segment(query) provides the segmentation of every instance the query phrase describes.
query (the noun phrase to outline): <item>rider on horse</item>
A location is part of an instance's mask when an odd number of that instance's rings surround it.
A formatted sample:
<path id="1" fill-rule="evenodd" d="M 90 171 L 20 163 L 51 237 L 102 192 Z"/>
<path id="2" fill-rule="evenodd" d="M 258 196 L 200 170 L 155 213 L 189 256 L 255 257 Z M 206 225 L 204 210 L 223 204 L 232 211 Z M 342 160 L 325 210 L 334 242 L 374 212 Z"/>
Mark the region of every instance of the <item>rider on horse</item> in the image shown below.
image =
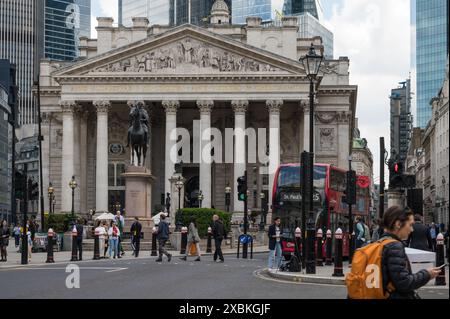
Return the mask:
<path id="1" fill-rule="evenodd" d="M 134 105 L 133 105 L 130 111 L 129 118 L 129 124 L 130 126 L 128 132 L 127 147 L 129 147 L 130 141 L 130 134 L 133 128 L 133 112 L 135 108 L 138 108 L 140 119 L 140 121 L 144 131 L 144 138 L 148 148 L 149 144 L 148 135 L 149 121 L 149 117 L 148 113 L 145 109 L 143 103 L 139 102 L 138 102 Z"/>

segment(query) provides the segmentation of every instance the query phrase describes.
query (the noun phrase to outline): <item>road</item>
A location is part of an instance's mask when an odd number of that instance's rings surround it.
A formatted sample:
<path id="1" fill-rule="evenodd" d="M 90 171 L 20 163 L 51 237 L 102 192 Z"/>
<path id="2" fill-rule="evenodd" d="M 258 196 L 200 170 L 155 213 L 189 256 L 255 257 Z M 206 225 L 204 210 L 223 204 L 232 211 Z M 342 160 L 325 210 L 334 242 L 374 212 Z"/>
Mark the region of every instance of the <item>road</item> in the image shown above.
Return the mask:
<path id="1" fill-rule="evenodd" d="M 66 272 L 68 262 L 39 266 L 16 267 L 9 269 L 0 269 L 0 298 L 76 298 L 167 299 L 195 299 L 199 298 L 216 299 L 346 299 L 346 290 L 344 286 L 320 285 L 282 282 L 272 279 L 262 277 L 258 272 L 265 267 L 267 254 L 255 254 L 253 260 L 236 259 L 236 255 L 225 255 L 226 263 L 213 263 L 211 256 L 206 256 L 199 262 L 190 261 L 184 262 L 175 257 L 170 264 L 164 259 L 163 263 L 155 262 L 156 257 L 151 257 L 126 260 L 115 260 L 85 261 L 76 263 L 80 267 L 79 288 L 68 289 L 66 285 L 67 276 L 73 276 L 73 272 Z M 449 291 L 441 289 L 425 289 L 420 291 L 420 295 L 424 298 L 449 298 Z M 77 281 L 69 280 L 71 284 Z"/>

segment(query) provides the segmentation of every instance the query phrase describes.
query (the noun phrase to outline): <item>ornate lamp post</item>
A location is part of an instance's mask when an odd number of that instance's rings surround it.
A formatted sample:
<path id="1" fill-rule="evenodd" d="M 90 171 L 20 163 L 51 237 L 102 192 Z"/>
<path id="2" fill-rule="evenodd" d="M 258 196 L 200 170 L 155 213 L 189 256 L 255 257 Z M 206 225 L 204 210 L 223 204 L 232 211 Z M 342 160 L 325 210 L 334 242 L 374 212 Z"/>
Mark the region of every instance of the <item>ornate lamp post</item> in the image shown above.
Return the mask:
<path id="1" fill-rule="evenodd" d="M 54 213 L 53 208 L 53 202 L 55 198 L 54 192 L 54 188 L 52 187 L 52 183 L 49 183 L 48 191 L 49 205 L 49 212 L 50 214 Z"/>
<path id="2" fill-rule="evenodd" d="M 117 201 L 115 205 L 114 203 L 114 207 L 116 212 L 119 211 L 120 211 L 121 207 L 121 204 L 118 202 Z"/>
<path id="3" fill-rule="evenodd" d="M 204 198 L 204 196 L 201 190 L 200 190 L 198 195 L 199 207 L 200 209 L 202 206 L 202 202 Z"/>
<path id="4" fill-rule="evenodd" d="M 182 180 L 181 181 L 181 176 L 178 176 L 178 180 L 175 183 L 175 185 L 178 190 L 178 209 L 177 216 L 179 216 L 181 208 L 181 189 L 183 188 L 184 184 Z M 179 230 L 181 229 L 181 223 L 179 219 L 178 220 L 176 223 L 176 229 Z"/>
<path id="5" fill-rule="evenodd" d="M 230 206 L 231 187 L 230 186 L 226 186 L 225 189 L 225 199 L 226 211 L 229 212 Z"/>
<path id="6" fill-rule="evenodd" d="M 75 179 L 75 176 L 72 176 L 72 178 L 70 182 L 69 181 L 69 186 L 72 190 L 72 200 L 71 213 L 71 217 L 73 223 L 75 221 L 74 204 L 74 200 L 75 188 L 77 188 L 77 183 Z"/>
<path id="7" fill-rule="evenodd" d="M 315 81 L 320 69 L 321 64 L 323 60 L 323 56 L 316 54 L 313 44 L 312 43 L 308 53 L 300 59 L 305 69 L 307 76 L 310 81 L 309 100 L 310 98 L 309 135 L 309 148 L 310 158 L 314 159 L 314 108 L 315 86 L 314 88 Z M 315 231 L 313 204 L 313 191 L 314 161 L 313 159 L 310 168 L 310 180 L 308 196 L 309 198 L 309 208 L 308 206 L 309 215 L 307 229 L 307 237 L 309 242 L 306 262 L 306 269 L 308 274 L 315 274 L 315 249 L 314 245 Z M 306 216 L 302 216 L 302 228 L 305 229 L 305 220 Z M 305 204 L 305 199 L 302 200 Z"/>

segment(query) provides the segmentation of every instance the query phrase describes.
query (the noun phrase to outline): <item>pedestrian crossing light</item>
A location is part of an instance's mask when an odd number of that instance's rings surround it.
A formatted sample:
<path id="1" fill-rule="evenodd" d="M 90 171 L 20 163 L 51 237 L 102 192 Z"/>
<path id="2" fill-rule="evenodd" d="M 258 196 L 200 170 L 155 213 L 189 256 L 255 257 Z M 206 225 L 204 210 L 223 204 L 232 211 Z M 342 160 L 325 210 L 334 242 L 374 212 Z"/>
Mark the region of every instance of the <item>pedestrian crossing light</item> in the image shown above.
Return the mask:
<path id="1" fill-rule="evenodd" d="M 247 198 L 247 185 L 245 176 L 242 176 L 237 179 L 238 184 L 237 188 L 238 194 L 238 200 L 241 201 L 245 201 Z"/>

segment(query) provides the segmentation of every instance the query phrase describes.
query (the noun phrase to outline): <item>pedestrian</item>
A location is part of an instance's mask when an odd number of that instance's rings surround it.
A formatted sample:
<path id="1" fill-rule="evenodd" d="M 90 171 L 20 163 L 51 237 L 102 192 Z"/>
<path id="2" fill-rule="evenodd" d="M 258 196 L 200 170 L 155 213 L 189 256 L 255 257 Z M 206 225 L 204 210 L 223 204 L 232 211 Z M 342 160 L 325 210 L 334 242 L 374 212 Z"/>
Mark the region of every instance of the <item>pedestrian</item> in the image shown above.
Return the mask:
<path id="1" fill-rule="evenodd" d="M 361 248 L 365 243 L 365 229 L 363 221 L 361 217 L 359 216 L 356 217 L 355 232 L 355 249 Z"/>
<path id="2" fill-rule="evenodd" d="M 373 230 L 372 235 L 371 242 L 375 242 L 378 241 L 383 233 L 383 229 L 380 224 L 381 224 L 381 221 L 378 219 L 377 218 L 374 222 Z"/>
<path id="3" fill-rule="evenodd" d="M 31 260 L 32 252 L 33 243 L 32 234 L 29 228 L 27 226 L 26 231 L 27 236 L 27 240 L 28 246 L 27 244 L 28 252 L 28 261 L 30 264 Z"/>
<path id="4" fill-rule="evenodd" d="M 410 263 L 406 254 L 405 247 L 402 241 L 407 240 L 413 230 L 414 219 L 412 210 L 406 208 L 404 209 L 398 206 L 393 206 L 386 211 L 383 218 L 383 224 L 385 231 L 381 238 L 391 238 L 396 240 L 395 242 L 386 244 L 383 250 L 382 257 L 382 277 L 384 291 L 390 291 L 389 299 L 415 299 L 420 298 L 415 290 L 425 285 L 432 279 L 436 278 L 439 274 L 441 270 L 433 267 L 426 270 L 422 270 L 414 274 L 412 272 Z"/>
<path id="5" fill-rule="evenodd" d="M 365 224 L 365 221 L 362 217 L 362 222 L 364 229 L 364 234 L 365 244 L 363 246 L 368 244 L 372 241 L 371 240 L 370 230 L 367 224 Z"/>
<path id="6" fill-rule="evenodd" d="M 79 257 L 78 258 L 79 261 L 82 261 L 82 252 L 83 234 L 84 228 L 82 224 L 80 223 L 82 222 L 81 218 L 77 220 L 76 223 L 75 227 L 77 232 L 76 243 Z"/>
<path id="7" fill-rule="evenodd" d="M 104 234 L 104 251 L 103 258 L 107 258 L 106 254 L 109 248 L 109 227 L 107 222 L 105 221 L 103 221 L 103 227 L 105 231 Z"/>
<path id="8" fill-rule="evenodd" d="M 130 229 L 131 236 L 132 236 L 131 240 L 133 251 L 133 255 L 137 258 L 139 254 L 140 248 L 140 242 L 142 226 L 140 222 L 138 217 L 135 217 L 135 220 L 132 225 Z"/>
<path id="9" fill-rule="evenodd" d="M 429 231 L 432 243 L 432 251 L 435 252 L 436 252 L 436 246 L 437 240 L 438 230 L 435 223 L 433 221 L 429 229 Z"/>
<path id="10" fill-rule="evenodd" d="M 122 216 L 120 211 L 117 211 L 116 214 L 116 224 L 120 231 L 120 235 L 118 239 L 118 248 L 122 256 L 126 254 L 125 253 L 122 243 L 122 236 L 125 225 L 124 221 L 124 217 Z"/>
<path id="11" fill-rule="evenodd" d="M 186 261 L 189 254 L 190 249 L 191 245 L 195 245 L 196 247 L 197 257 L 194 261 L 200 261 L 201 259 L 200 244 L 199 246 L 200 240 L 200 238 L 198 232 L 198 228 L 197 224 L 196 219 L 195 217 L 191 217 L 191 220 L 188 229 L 188 236 L 187 247 L 186 251 L 185 256 L 179 258 L 182 260 Z"/>
<path id="12" fill-rule="evenodd" d="M 168 224 L 165 219 L 166 219 L 166 214 L 161 212 L 159 224 L 158 225 L 156 238 L 157 238 L 159 246 L 159 256 L 157 260 L 156 258 L 156 262 L 162 262 L 162 258 L 164 254 L 165 255 L 167 256 L 169 262 L 171 261 L 172 255 L 168 253 L 165 247 L 165 244 L 169 238 L 169 228 Z"/>
<path id="13" fill-rule="evenodd" d="M 449 263 L 450 252 L 449 237 L 449 226 L 447 223 L 447 228 L 444 235 L 446 248 L 446 253 L 447 263 Z"/>
<path id="14" fill-rule="evenodd" d="M 15 241 L 15 247 L 17 250 L 20 244 L 21 231 L 20 230 L 20 225 L 15 225 L 15 227 L 13 229 L 13 233 Z"/>
<path id="15" fill-rule="evenodd" d="M 0 224 L 0 240 L 1 262 L 6 262 L 7 260 L 7 248 L 9 243 L 10 231 L 9 227 L 6 220 L 3 220 Z"/>
<path id="16" fill-rule="evenodd" d="M 98 234 L 99 248 L 99 255 L 104 250 L 105 242 L 105 237 L 106 231 L 100 220 L 98 220 L 97 225 L 97 226 L 94 231 Z"/>
<path id="17" fill-rule="evenodd" d="M 114 254 L 113 258 L 121 258 L 120 254 L 118 252 L 118 239 L 120 235 L 120 231 L 115 222 L 113 220 L 109 229 L 108 233 L 109 237 L 109 256 L 111 259 L 112 251 L 113 250 L 114 250 Z"/>
<path id="18" fill-rule="evenodd" d="M 414 214 L 414 220 L 415 222 L 413 226 L 413 231 L 410 236 L 407 242 L 408 247 L 421 250 L 428 251 L 432 251 L 432 241 L 430 233 L 427 228 L 422 221 L 422 217 L 418 214 Z"/>
<path id="19" fill-rule="evenodd" d="M 36 225 L 35 220 L 34 222 L 35 217 L 34 214 L 31 218 L 31 220 L 27 220 L 27 227 L 30 231 L 31 235 L 31 239 L 33 243 L 34 242 L 35 236 L 36 231 L 37 231 L 35 227 Z"/>
<path id="20" fill-rule="evenodd" d="M 269 244 L 269 251 L 268 268 L 271 269 L 273 268 L 273 261 L 276 260 L 276 268 L 280 268 L 279 267 L 281 263 L 282 256 L 281 237 L 281 230 L 280 225 L 281 221 L 280 217 L 275 217 L 271 226 L 270 225 L 268 230 Z"/>
<path id="21" fill-rule="evenodd" d="M 212 228 L 213 236 L 215 244 L 215 250 L 213 259 L 215 263 L 219 257 L 220 262 L 224 262 L 224 259 L 223 254 L 221 249 L 221 245 L 224 238 L 225 232 L 223 223 L 219 217 L 218 215 L 213 215 L 213 223 Z"/>

